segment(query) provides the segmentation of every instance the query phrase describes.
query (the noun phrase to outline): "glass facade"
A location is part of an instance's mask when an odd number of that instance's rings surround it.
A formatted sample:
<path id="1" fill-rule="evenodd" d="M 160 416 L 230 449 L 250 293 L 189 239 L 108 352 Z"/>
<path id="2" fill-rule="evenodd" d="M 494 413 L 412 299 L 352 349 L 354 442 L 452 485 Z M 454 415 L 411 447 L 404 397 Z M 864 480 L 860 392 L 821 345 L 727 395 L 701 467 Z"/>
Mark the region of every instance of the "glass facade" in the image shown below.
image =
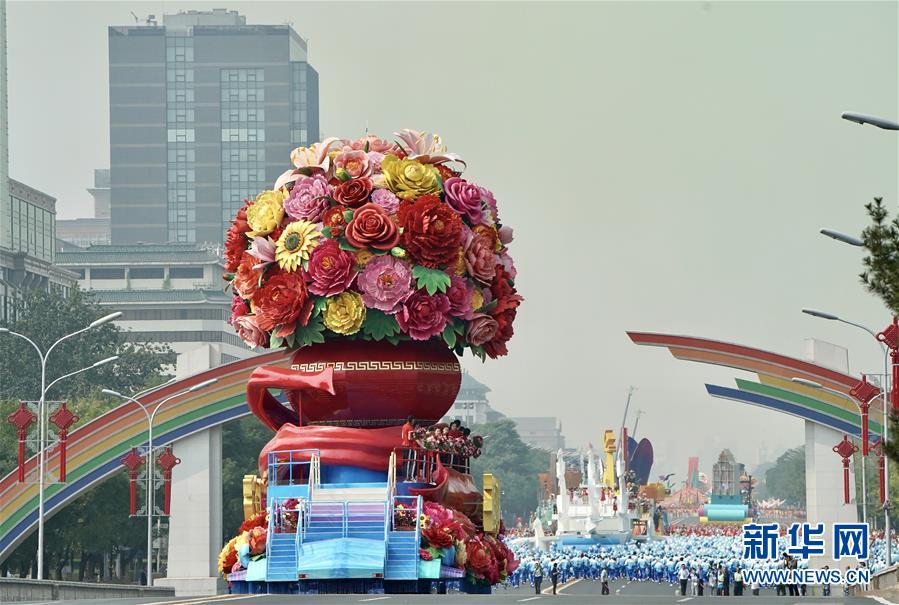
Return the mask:
<path id="1" fill-rule="evenodd" d="M 167 153 L 167 205 L 168 241 L 188 244 L 196 242 L 196 175 L 195 104 L 194 75 L 193 62 L 194 56 L 193 37 L 170 35 L 166 37 L 166 97 Z"/>
<path id="2" fill-rule="evenodd" d="M 30 202 L 11 193 L 7 199 L 2 212 L 4 218 L 9 217 L 8 225 L 9 249 L 19 252 L 24 252 L 33 257 L 52 263 L 54 258 L 55 213 Z"/>
<path id="3" fill-rule="evenodd" d="M 255 68 L 225 69 L 220 70 L 221 149 L 222 231 L 227 230 L 230 221 L 242 205 L 244 199 L 254 196 L 259 191 L 267 188 L 265 164 L 265 89 L 264 70 Z"/>

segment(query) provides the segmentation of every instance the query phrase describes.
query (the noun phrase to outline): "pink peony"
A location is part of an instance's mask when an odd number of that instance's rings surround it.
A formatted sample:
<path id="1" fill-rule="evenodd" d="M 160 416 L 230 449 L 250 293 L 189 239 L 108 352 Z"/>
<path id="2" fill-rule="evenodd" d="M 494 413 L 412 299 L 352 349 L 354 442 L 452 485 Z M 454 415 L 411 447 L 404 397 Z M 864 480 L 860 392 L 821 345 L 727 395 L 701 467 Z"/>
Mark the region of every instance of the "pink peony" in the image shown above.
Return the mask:
<path id="1" fill-rule="evenodd" d="M 233 325 L 234 321 L 238 318 L 249 313 L 249 307 L 243 299 L 239 296 L 234 296 L 232 300 L 231 310 L 232 314 L 228 321 L 228 324 Z"/>
<path id="2" fill-rule="evenodd" d="M 477 186 L 459 177 L 451 177 L 444 182 L 443 187 L 446 201 L 451 207 L 468 220 L 470 224 L 477 225 L 483 222 L 484 216 L 481 192 Z"/>
<path id="3" fill-rule="evenodd" d="M 411 292 L 411 272 L 407 264 L 392 256 L 377 256 L 369 261 L 357 280 L 357 286 L 362 294 L 363 301 L 366 307 L 377 309 L 389 314 L 395 314 Z"/>
<path id="4" fill-rule="evenodd" d="M 399 198 L 387 189 L 375 189 L 371 195 L 372 202 L 373 202 L 385 210 L 389 216 L 396 214 L 399 208 Z"/>
<path id="5" fill-rule="evenodd" d="M 495 275 L 497 260 L 494 250 L 494 241 L 486 234 L 466 233 L 464 245 L 464 260 L 467 272 L 475 278 L 484 283 L 490 283 Z"/>
<path id="6" fill-rule="evenodd" d="M 308 290 L 314 294 L 321 296 L 332 296 L 345 291 L 353 281 L 356 276 L 355 266 L 356 262 L 354 255 L 346 251 L 340 249 L 337 240 L 327 239 L 314 248 L 310 257 L 307 273 L 309 279 Z"/>
<path id="7" fill-rule="evenodd" d="M 464 319 L 469 319 L 473 311 L 472 306 L 473 288 L 469 286 L 465 279 L 454 275 L 451 278 L 451 283 L 446 293 L 450 304 L 449 316 L 458 317 Z"/>
<path id="8" fill-rule="evenodd" d="M 514 262 L 511 256 L 504 250 L 499 256 L 499 261 L 503 266 L 505 270 L 509 273 L 509 277 L 513 280 L 515 280 L 517 276 L 517 271 L 515 267 Z"/>
<path id="9" fill-rule="evenodd" d="M 466 329 L 466 341 L 473 346 L 480 346 L 490 341 L 495 337 L 499 327 L 498 322 L 489 315 L 485 314 L 478 314 L 470 320 Z"/>
<path id="10" fill-rule="evenodd" d="M 253 350 L 258 346 L 267 346 L 269 342 L 269 337 L 267 333 L 258 326 L 255 315 L 243 315 L 234 319 L 232 324 L 239 337 Z"/>
<path id="11" fill-rule="evenodd" d="M 372 173 L 381 173 L 381 161 L 383 160 L 384 154 L 376 151 L 369 151 L 367 155 L 369 160 L 370 168 Z"/>
<path id="12" fill-rule="evenodd" d="M 366 152 L 362 150 L 354 150 L 349 147 L 344 147 L 338 155 L 334 159 L 334 166 L 337 171 L 343 170 L 348 174 L 350 178 L 357 178 L 371 175 L 371 168 L 368 156 Z"/>
<path id="13" fill-rule="evenodd" d="M 425 290 L 418 290 L 406 299 L 396 316 L 397 321 L 401 329 L 414 340 L 427 340 L 442 333 L 446 326 L 446 317 L 450 308 L 449 300 L 445 294 L 428 295 Z"/>
<path id="14" fill-rule="evenodd" d="M 320 174 L 313 176 L 299 176 L 284 203 L 284 208 L 287 215 L 294 219 L 300 219 L 312 222 L 320 222 L 323 214 L 330 206 L 330 199 L 331 189 L 326 178 Z"/>
<path id="15" fill-rule="evenodd" d="M 498 230 L 498 235 L 500 240 L 502 244 L 506 246 L 510 244 L 513 240 L 513 228 L 503 225 Z"/>
<path id="16" fill-rule="evenodd" d="M 481 200 L 489 210 L 492 219 L 494 223 L 499 223 L 500 221 L 498 214 L 497 202 L 492 192 L 483 187 L 478 187 L 481 196 Z"/>

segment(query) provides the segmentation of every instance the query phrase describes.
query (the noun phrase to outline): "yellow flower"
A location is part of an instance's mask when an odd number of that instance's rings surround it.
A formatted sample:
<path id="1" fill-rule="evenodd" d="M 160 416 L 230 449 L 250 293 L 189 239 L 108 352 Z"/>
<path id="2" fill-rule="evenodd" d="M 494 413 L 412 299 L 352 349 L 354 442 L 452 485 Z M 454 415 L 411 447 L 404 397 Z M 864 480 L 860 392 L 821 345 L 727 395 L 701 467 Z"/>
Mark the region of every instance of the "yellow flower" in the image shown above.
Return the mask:
<path id="1" fill-rule="evenodd" d="M 479 288 L 475 288 L 472 295 L 472 303 L 471 301 L 472 309 L 475 311 L 482 307 L 484 303 L 484 297 Z"/>
<path id="2" fill-rule="evenodd" d="M 381 167 L 387 186 L 394 194 L 403 199 L 413 199 L 426 194 L 435 194 L 439 192 L 439 173 L 433 165 L 426 165 L 414 160 L 400 159 L 392 155 L 386 155 L 381 162 Z"/>
<path id="3" fill-rule="evenodd" d="M 257 195 L 254 203 L 247 208 L 247 221 L 251 229 L 246 233 L 247 237 L 252 238 L 261 235 L 266 235 L 275 230 L 284 218 L 284 211 L 283 202 L 286 195 L 280 190 L 276 191 L 266 190 Z"/>
<path id="4" fill-rule="evenodd" d="M 352 335 L 359 331 L 366 315 L 366 309 L 360 294 L 352 291 L 346 291 L 329 299 L 323 314 L 323 320 L 326 327 L 336 333 L 344 335 Z"/>
<path id="5" fill-rule="evenodd" d="M 275 259 L 281 268 L 289 272 L 295 271 L 298 265 L 303 261 L 308 260 L 313 248 L 319 244 L 318 239 L 322 234 L 316 230 L 316 225 L 308 221 L 300 220 L 289 224 L 282 233 L 276 244 Z"/>
<path id="6" fill-rule="evenodd" d="M 363 250 L 358 250 L 355 254 L 356 264 L 359 269 L 363 268 L 371 261 L 374 256 L 372 252 L 366 249 L 361 249 Z"/>

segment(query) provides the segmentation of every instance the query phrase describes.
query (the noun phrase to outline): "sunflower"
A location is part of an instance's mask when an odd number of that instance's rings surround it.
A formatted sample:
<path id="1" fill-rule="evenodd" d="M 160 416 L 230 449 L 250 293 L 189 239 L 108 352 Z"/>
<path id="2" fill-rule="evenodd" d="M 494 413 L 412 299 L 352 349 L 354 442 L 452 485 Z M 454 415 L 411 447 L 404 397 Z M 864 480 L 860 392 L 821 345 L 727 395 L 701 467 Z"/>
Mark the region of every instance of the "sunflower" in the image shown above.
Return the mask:
<path id="1" fill-rule="evenodd" d="M 318 239 L 322 234 L 316 230 L 316 225 L 308 221 L 300 220 L 288 224 L 284 229 L 276 244 L 275 258 L 281 268 L 289 272 L 295 271 L 300 262 L 308 261 L 311 251 L 318 243 Z"/>

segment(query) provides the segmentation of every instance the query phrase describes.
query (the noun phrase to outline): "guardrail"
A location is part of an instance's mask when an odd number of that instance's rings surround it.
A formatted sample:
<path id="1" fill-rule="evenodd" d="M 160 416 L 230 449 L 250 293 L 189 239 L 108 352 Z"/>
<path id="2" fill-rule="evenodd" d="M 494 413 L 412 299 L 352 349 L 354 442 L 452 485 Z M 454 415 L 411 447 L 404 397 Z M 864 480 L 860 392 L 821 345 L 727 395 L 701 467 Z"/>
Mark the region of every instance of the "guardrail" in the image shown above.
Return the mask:
<path id="1" fill-rule="evenodd" d="M 0 578 L 0 602 L 5 603 L 66 600 L 75 599 L 107 599 L 146 598 L 157 599 L 175 596 L 175 589 L 171 587 L 148 587 L 136 585 L 112 584 L 47 580 L 38 580 L 18 578 Z"/>
<path id="2" fill-rule="evenodd" d="M 270 486 L 281 485 L 295 485 L 305 483 L 311 478 L 311 472 L 312 458 L 320 456 L 320 451 L 316 449 L 303 449 L 299 450 L 285 450 L 269 452 L 267 457 L 268 473 L 268 481 Z"/>

